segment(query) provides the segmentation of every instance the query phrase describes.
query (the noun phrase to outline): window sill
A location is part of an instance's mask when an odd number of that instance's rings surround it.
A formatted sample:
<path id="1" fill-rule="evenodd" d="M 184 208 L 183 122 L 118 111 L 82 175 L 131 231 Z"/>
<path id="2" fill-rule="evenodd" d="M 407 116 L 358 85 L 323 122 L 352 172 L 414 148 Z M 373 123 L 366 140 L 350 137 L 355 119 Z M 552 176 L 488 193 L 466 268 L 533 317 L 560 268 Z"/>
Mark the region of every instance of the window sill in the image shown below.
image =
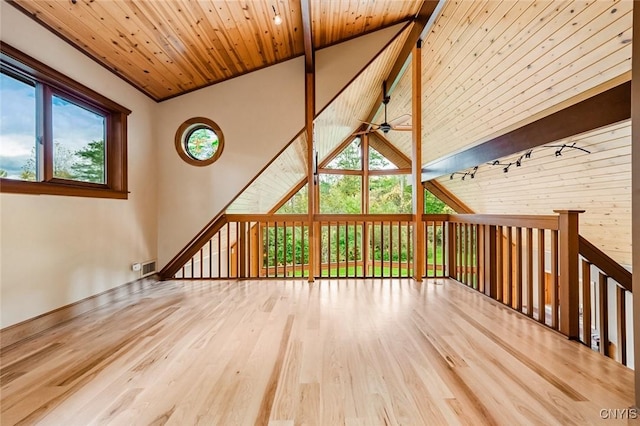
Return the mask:
<path id="1" fill-rule="evenodd" d="M 0 178 L 0 193 L 8 193 L 38 195 L 49 195 L 72 196 L 115 199 L 128 199 L 128 192 L 114 190 L 106 186 L 89 184 L 87 186 L 56 182 L 31 182 Z"/>

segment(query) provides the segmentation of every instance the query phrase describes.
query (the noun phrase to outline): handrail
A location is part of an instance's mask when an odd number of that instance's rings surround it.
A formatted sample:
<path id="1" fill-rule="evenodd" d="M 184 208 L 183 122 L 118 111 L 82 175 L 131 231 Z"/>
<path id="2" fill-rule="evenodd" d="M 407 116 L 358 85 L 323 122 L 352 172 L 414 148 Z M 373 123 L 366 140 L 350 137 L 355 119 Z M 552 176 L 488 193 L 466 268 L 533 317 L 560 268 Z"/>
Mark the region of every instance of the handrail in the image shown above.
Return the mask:
<path id="1" fill-rule="evenodd" d="M 554 215 L 508 215 L 486 214 L 459 214 L 457 215 L 449 215 L 449 221 L 455 223 L 503 226 L 519 227 L 523 227 L 552 230 L 559 230 L 558 216 Z"/>
<path id="2" fill-rule="evenodd" d="M 265 223 L 282 222 L 304 222 L 308 221 L 308 215 L 304 214 L 226 214 L 227 222 L 261 222 Z"/>
<path id="3" fill-rule="evenodd" d="M 174 276 L 186 262 L 198 252 L 202 246 L 214 236 L 223 226 L 227 224 L 227 218 L 225 214 L 221 213 L 211 221 L 170 261 L 165 266 L 159 273 L 161 280 L 168 279 Z"/>
<path id="4" fill-rule="evenodd" d="M 314 221 L 319 222 L 390 222 L 395 222 L 402 221 L 407 222 L 413 220 L 413 214 L 316 214 L 314 217 Z"/>
<path id="5" fill-rule="evenodd" d="M 448 214 L 423 214 L 422 217 L 422 221 L 425 222 L 445 222 L 449 221 L 450 215 Z"/>
<path id="6" fill-rule="evenodd" d="M 627 291 L 632 292 L 632 273 L 630 272 L 582 236 L 579 236 L 579 253 L 590 262 L 601 270 L 607 275 L 617 282 L 618 285 Z"/>

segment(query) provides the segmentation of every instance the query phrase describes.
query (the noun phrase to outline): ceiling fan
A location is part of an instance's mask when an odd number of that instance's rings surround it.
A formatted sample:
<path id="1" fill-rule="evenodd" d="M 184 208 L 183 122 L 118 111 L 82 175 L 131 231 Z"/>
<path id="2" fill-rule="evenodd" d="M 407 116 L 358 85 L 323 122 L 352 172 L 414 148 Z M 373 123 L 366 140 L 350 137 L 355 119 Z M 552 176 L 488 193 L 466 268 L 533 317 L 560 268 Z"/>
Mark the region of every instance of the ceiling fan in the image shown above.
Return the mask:
<path id="1" fill-rule="evenodd" d="M 360 135 L 369 133 L 380 130 L 385 134 L 392 130 L 397 131 L 411 131 L 412 129 L 411 124 L 406 124 L 407 118 L 411 118 L 411 114 L 404 114 L 390 121 L 387 120 L 387 105 L 390 100 L 390 96 L 386 92 L 384 85 L 383 88 L 385 94 L 383 98 L 384 110 L 384 120 L 382 123 L 378 124 L 361 121 L 364 124 L 368 125 L 370 128 L 357 132 L 352 133 L 355 135 Z"/>

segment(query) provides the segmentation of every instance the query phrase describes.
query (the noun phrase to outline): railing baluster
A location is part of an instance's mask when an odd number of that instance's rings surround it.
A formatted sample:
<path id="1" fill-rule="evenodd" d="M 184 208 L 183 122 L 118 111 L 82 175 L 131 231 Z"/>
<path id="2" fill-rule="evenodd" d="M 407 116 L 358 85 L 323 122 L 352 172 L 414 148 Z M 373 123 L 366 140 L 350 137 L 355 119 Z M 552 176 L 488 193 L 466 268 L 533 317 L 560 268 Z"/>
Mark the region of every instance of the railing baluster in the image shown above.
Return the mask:
<path id="1" fill-rule="evenodd" d="M 608 321 L 608 277 L 600 271 L 599 275 L 598 290 L 599 324 L 599 331 L 600 351 L 604 356 L 609 356 L 609 344 Z"/>
<path id="2" fill-rule="evenodd" d="M 582 265 L 582 314 L 583 322 L 582 339 L 583 343 L 589 347 L 591 347 L 591 263 L 583 259 L 581 263 Z"/>
<path id="3" fill-rule="evenodd" d="M 627 348 L 626 315 L 625 290 L 616 284 L 616 304 L 617 326 L 618 359 L 620 363 L 626 366 L 627 364 Z"/>
<path id="4" fill-rule="evenodd" d="M 539 229 L 538 232 L 538 321 L 546 325 L 546 294 L 545 287 L 546 279 L 545 256 L 545 229 Z"/>
<path id="5" fill-rule="evenodd" d="M 212 276 L 212 244 L 213 240 L 211 239 L 210 239 L 207 244 L 208 244 L 209 263 L 209 267 L 208 271 L 209 271 L 207 278 L 211 278 Z"/>
<path id="6" fill-rule="evenodd" d="M 504 300 L 504 294 L 503 283 L 504 275 L 503 252 L 504 244 L 503 240 L 504 238 L 503 233 L 502 226 L 496 226 L 496 264 L 497 268 L 496 275 L 496 288 L 497 300 L 501 302 Z"/>
<path id="7" fill-rule="evenodd" d="M 551 328 L 558 330 L 558 278 L 559 274 L 558 261 L 558 230 L 551 230 L 551 281 L 550 285 L 551 307 Z"/>
<path id="8" fill-rule="evenodd" d="M 432 276 L 434 277 L 437 276 L 438 264 L 438 227 L 436 222 L 434 220 L 433 225 L 433 231 L 432 235 L 433 239 L 433 272 Z"/>
<path id="9" fill-rule="evenodd" d="M 511 307 L 513 307 L 513 289 L 514 285 L 513 276 L 513 248 L 512 233 L 512 229 L 509 225 L 506 229 L 506 251 L 507 255 L 506 270 L 506 296 L 505 303 Z"/>
<path id="10" fill-rule="evenodd" d="M 522 275 L 523 271 L 522 248 L 523 241 L 522 234 L 522 228 L 516 226 L 515 230 L 516 234 L 516 245 L 515 250 L 516 264 L 515 262 L 516 270 L 516 278 L 515 283 L 516 297 L 515 295 L 516 310 L 522 312 L 522 308 L 523 304 L 522 300 L 523 296 L 523 279 Z"/>
<path id="11" fill-rule="evenodd" d="M 221 235 L 222 237 L 221 231 L 219 231 L 216 236 L 217 236 L 217 250 L 218 248 L 217 254 L 218 252 L 217 259 L 217 266 L 218 278 L 222 278 L 223 276 L 221 268 L 222 245 L 221 240 Z"/>
<path id="12" fill-rule="evenodd" d="M 533 289 L 533 228 L 526 228 L 526 242 L 527 240 L 526 263 L 527 267 L 526 271 L 527 293 L 527 315 L 531 318 L 533 318 L 533 306 L 534 308 L 533 297 L 534 292 Z"/>
<path id="13" fill-rule="evenodd" d="M 474 264 L 475 288 L 480 292 L 484 293 L 484 282 L 482 278 L 481 261 L 482 253 L 481 255 L 482 240 L 481 242 L 482 233 L 480 225 L 476 224 L 474 226 L 474 248 L 475 257 Z"/>
<path id="14" fill-rule="evenodd" d="M 457 244 L 456 242 L 457 254 L 457 263 L 456 278 L 458 281 L 462 281 L 462 277 L 461 272 L 464 266 L 463 262 L 463 258 L 464 242 L 462 238 L 462 224 L 456 224 L 456 238 Z"/>
<path id="15" fill-rule="evenodd" d="M 227 247 L 227 274 L 228 278 L 233 276 L 232 271 L 232 261 L 231 244 L 231 240 L 230 236 L 231 234 L 230 227 L 231 229 L 231 225 L 230 223 L 226 225 L 227 229 L 227 237 L 226 241 Z"/>
<path id="16" fill-rule="evenodd" d="M 466 278 L 468 286 L 473 287 L 472 259 L 473 259 L 472 255 L 474 251 L 473 241 L 472 236 L 473 231 L 473 227 L 470 223 L 465 225 L 466 231 L 466 248 L 467 252 L 466 267 Z"/>

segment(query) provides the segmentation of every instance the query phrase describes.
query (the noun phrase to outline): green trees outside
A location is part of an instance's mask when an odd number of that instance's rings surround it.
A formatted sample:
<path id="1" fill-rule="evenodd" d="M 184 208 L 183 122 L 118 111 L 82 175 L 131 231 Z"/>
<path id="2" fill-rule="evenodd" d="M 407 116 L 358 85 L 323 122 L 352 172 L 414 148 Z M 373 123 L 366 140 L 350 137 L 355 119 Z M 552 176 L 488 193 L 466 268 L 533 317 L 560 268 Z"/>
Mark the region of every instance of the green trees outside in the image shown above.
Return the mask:
<path id="1" fill-rule="evenodd" d="M 100 183 L 104 183 L 105 179 L 105 145 L 103 140 L 98 141 L 92 141 L 85 147 L 75 152 L 76 161 L 71 164 L 70 168 L 73 175 L 73 179 L 87 182 Z"/>
<path id="2" fill-rule="evenodd" d="M 368 234 L 369 261 L 383 265 L 388 261 L 398 265 L 411 263 L 413 254 L 411 238 L 412 228 L 409 223 L 395 223 L 367 224 L 366 234 L 362 224 L 325 224 L 320 227 L 320 259 L 322 264 L 333 264 L 362 261 L 363 250 L 363 236 Z M 350 174 L 319 174 L 319 211 L 323 214 L 362 214 L 362 176 Z M 369 176 L 369 214 L 412 214 L 412 186 L 410 176 L 403 174 Z M 265 245 L 263 266 L 281 266 L 285 264 L 305 264 L 308 260 L 308 229 L 300 226 L 286 230 L 270 228 L 264 230 L 263 239 Z M 339 170 L 361 170 L 362 156 L 358 138 L 329 164 L 327 168 Z M 442 261 L 442 226 L 427 229 L 427 255 L 430 264 L 435 259 L 440 265 Z M 307 190 L 306 186 L 281 207 L 278 214 L 307 214 Z M 425 191 L 425 212 L 429 214 L 454 213 L 449 207 L 429 192 Z M 386 158 L 374 149 L 369 150 L 369 170 L 386 170 L 396 168 Z M 338 276 L 338 266 L 324 272 L 323 276 Z M 349 275 L 361 274 L 361 265 L 357 271 L 350 271 Z M 401 270 L 396 275 L 408 275 L 409 271 Z M 434 238 L 436 249 L 434 253 Z"/>
<path id="3" fill-rule="evenodd" d="M 103 140 L 98 141 L 91 141 L 84 147 L 74 152 L 58 142 L 54 143 L 53 164 L 53 176 L 57 178 L 96 183 L 105 183 L 105 145 Z M 35 146 L 30 157 L 22 168 L 20 179 L 30 181 L 36 181 L 36 163 Z"/>

